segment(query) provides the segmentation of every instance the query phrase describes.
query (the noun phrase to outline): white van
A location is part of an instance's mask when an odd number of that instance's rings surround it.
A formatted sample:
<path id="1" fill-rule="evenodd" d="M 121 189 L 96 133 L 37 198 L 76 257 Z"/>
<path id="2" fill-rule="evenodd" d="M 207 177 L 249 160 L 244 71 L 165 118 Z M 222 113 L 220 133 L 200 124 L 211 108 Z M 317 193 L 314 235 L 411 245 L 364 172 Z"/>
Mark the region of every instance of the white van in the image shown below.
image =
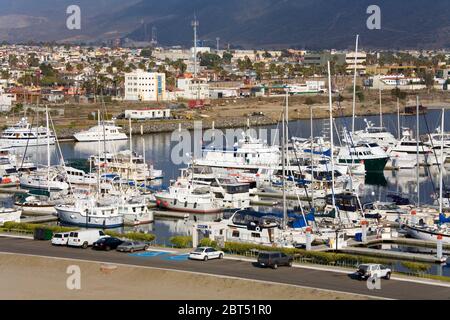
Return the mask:
<path id="1" fill-rule="evenodd" d="M 52 245 L 61 246 L 66 246 L 68 243 L 68 241 L 70 233 L 68 232 L 66 233 L 58 233 L 54 234 L 51 241 Z"/>
<path id="2" fill-rule="evenodd" d="M 100 239 L 105 237 L 109 237 L 101 230 L 78 230 L 80 231 L 76 231 L 70 232 L 70 233 L 68 241 L 68 246 L 79 247 L 81 247 L 85 249 L 89 246 L 92 246 L 94 242 L 95 242 Z"/>

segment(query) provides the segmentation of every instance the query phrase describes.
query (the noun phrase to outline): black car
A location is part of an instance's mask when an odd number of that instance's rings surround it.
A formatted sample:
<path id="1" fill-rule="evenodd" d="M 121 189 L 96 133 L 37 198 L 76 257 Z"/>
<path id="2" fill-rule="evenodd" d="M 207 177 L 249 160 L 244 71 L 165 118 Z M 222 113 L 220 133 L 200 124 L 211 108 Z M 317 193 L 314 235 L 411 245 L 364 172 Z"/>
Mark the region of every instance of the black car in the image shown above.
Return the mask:
<path id="1" fill-rule="evenodd" d="M 258 254 L 258 259 L 257 261 L 259 266 L 264 267 L 270 267 L 274 269 L 277 269 L 279 265 L 280 266 L 287 266 L 292 267 L 293 261 L 293 257 L 285 254 L 281 252 L 262 252 Z"/>
<path id="2" fill-rule="evenodd" d="M 97 241 L 93 244 L 93 248 L 98 250 L 102 250 L 109 251 L 115 249 L 125 241 L 123 241 L 117 238 L 112 237 L 108 237 L 106 238 L 102 238 Z"/>

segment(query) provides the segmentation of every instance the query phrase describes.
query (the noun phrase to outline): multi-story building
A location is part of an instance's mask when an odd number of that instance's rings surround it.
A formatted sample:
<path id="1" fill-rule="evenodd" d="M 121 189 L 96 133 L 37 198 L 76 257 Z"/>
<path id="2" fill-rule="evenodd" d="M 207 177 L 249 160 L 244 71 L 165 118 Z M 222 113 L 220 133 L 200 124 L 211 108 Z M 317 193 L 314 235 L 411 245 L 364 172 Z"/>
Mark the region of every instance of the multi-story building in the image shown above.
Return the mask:
<path id="1" fill-rule="evenodd" d="M 365 74 L 366 70 L 367 54 L 363 52 L 357 52 L 359 53 L 353 52 L 351 52 L 346 54 L 346 58 L 347 70 L 348 73 L 353 73 L 355 69 L 355 57 L 356 59 L 356 66 L 357 72 L 361 74 Z"/>
<path id="2" fill-rule="evenodd" d="M 190 100 L 197 99 L 209 99 L 209 85 L 206 78 L 198 78 L 186 77 L 184 78 L 179 78 L 177 81 L 177 86 L 179 90 L 178 96 L 184 99 Z"/>
<path id="3" fill-rule="evenodd" d="M 156 73 L 146 72 L 142 70 L 138 70 L 131 73 L 125 73 L 125 96 L 124 100 L 131 101 L 162 101 L 166 100 L 166 79 L 164 73 Z"/>

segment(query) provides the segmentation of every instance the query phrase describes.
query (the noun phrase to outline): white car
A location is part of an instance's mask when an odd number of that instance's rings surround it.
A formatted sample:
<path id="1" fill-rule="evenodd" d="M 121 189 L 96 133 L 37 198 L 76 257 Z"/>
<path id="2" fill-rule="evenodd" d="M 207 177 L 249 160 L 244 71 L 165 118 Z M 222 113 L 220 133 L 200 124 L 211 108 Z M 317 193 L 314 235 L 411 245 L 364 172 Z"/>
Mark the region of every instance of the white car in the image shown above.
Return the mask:
<path id="1" fill-rule="evenodd" d="M 66 246 L 68 243 L 70 233 L 68 232 L 66 233 L 58 233 L 54 234 L 51 241 L 52 245 L 61 246 Z"/>
<path id="2" fill-rule="evenodd" d="M 213 259 L 223 259 L 224 255 L 224 251 L 219 251 L 213 248 L 209 247 L 199 247 L 194 251 L 189 254 L 189 259 L 194 260 L 198 260 L 207 261 Z"/>
<path id="3" fill-rule="evenodd" d="M 380 279 L 383 278 L 387 280 L 391 278 L 392 271 L 391 269 L 379 264 L 363 264 L 358 267 L 358 269 L 356 273 L 361 279 L 367 279 L 372 277 L 376 277 Z"/>

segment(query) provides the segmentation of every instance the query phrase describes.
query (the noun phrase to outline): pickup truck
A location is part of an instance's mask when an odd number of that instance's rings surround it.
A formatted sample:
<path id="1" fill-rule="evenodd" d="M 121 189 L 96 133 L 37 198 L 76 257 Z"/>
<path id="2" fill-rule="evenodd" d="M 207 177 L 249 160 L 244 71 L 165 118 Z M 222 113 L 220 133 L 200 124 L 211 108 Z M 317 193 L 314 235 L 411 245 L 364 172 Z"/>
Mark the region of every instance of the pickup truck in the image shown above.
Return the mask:
<path id="1" fill-rule="evenodd" d="M 383 278 L 387 280 L 389 280 L 391 276 L 392 272 L 391 269 L 390 269 L 385 266 L 378 264 L 363 264 L 358 267 L 358 269 L 356 273 L 361 279 L 367 279 L 372 277 L 376 277 L 380 279 Z"/>

